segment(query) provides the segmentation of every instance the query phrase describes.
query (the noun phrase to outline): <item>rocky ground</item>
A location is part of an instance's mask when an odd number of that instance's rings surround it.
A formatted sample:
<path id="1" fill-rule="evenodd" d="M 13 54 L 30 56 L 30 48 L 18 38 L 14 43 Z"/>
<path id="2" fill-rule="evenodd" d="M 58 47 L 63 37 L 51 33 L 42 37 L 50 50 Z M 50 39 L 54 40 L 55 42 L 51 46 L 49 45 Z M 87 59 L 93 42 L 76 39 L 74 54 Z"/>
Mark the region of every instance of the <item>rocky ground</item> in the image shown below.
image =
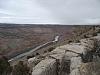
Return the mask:
<path id="1" fill-rule="evenodd" d="M 74 31 L 73 35 L 74 36 L 69 39 L 71 40 L 68 40 L 67 44 L 59 46 L 59 45 L 55 48 L 52 50 L 48 51 L 43 54 L 37 55 L 32 57 L 28 57 L 23 63 L 23 61 L 19 61 L 16 65 L 12 66 L 11 67 L 7 60 L 7 59 L 4 55 L 2 58 L 2 54 L 0 54 L 1 58 L 0 56 L 0 75 L 99 75 L 100 73 L 100 46 L 100 35 L 96 33 L 99 32 L 97 28 L 99 28 L 98 27 L 94 29 L 94 27 L 92 28 L 88 28 L 91 30 L 85 30 L 85 31 L 81 29 L 77 30 Z M 77 32 L 80 31 L 82 32 Z M 6 66 L 1 66 L 4 65 Z"/>
<path id="2" fill-rule="evenodd" d="M 41 60 L 43 61 L 38 62 L 38 64 L 32 68 L 32 75 L 99 75 L 100 73 L 100 56 L 99 58 L 100 54 L 99 55 L 100 51 L 97 50 L 100 50 L 100 48 L 97 46 L 100 45 L 100 36 L 96 36 L 98 37 L 89 38 L 80 40 L 80 43 L 72 43 L 62 46 L 58 47 L 48 54 L 46 55 L 45 59 Z M 34 64 L 34 60 L 36 59 L 35 56 L 33 60 L 32 58 L 28 60 L 29 64 L 30 65 Z M 97 55 L 96 53 L 97 51 Z M 86 41 L 87 40 L 89 41 Z"/>

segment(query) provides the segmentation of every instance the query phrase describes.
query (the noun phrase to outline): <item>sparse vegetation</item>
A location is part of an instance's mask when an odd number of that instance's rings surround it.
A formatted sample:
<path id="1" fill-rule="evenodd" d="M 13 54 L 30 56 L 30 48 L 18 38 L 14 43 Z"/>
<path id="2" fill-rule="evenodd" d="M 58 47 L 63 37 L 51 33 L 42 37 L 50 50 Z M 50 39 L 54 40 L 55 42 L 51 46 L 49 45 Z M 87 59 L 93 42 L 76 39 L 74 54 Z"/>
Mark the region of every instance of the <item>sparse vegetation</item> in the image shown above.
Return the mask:
<path id="1" fill-rule="evenodd" d="M 18 64 L 14 66 L 12 73 L 12 75 L 30 75 L 29 70 L 30 72 L 29 66 L 28 68 L 27 64 L 24 64 L 23 61 L 19 61 L 19 63 Z"/>
<path id="2" fill-rule="evenodd" d="M 27 59 L 35 57 L 35 55 L 30 55 L 32 56 L 27 56 Z"/>
<path id="3" fill-rule="evenodd" d="M 73 27 L 73 32 L 72 30 L 73 35 L 71 36 L 70 37 L 68 43 L 73 42 L 79 42 L 80 39 L 94 37 L 92 36 L 97 36 L 98 30 L 99 32 L 99 27 L 97 26 L 98 27 L 94 26 L 77 26 Z"/>
<path id="4" fill-rule="evenodd" d="M 41 55 L 38 53 L 36 53 L 36 56 Z"/>
<path id="5" fill-rule="evenodd" d="M 70 40 L 67 42 L 70 43 L 74 41 Z"/>
<path id="6" fill-rule="evenodd" d="M 85 63 L 81 64 L 80 71 L 82 75 L 100 75 L 100 62 L 91 62 L 89 63 Z"/>
<path id="7" fill-rule="evenodd" d="M 10 75 L 12 68 L 7 60 L 7 58 L 5 56 L 1 55 L 0 56 L 0 75 Z"/>
<path id="8" fill-rule="evenodd" d="M 50 52 L 56 48 L 52 47 L 48 49 L 48 52 Z"/>

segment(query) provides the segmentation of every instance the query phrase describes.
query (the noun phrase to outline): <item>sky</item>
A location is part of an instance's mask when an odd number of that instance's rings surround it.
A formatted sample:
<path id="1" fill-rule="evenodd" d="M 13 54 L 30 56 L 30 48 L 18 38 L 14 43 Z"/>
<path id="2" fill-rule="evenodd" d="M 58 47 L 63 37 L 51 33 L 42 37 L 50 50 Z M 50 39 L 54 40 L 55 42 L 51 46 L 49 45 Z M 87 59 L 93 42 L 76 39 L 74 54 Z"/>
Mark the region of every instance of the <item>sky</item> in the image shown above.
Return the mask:
<path id="1" fill-rule="evenodd" d="M 12 23 L 29 24 L 100 24 L 100 0 L 0 0 L 0 23 Z"/>

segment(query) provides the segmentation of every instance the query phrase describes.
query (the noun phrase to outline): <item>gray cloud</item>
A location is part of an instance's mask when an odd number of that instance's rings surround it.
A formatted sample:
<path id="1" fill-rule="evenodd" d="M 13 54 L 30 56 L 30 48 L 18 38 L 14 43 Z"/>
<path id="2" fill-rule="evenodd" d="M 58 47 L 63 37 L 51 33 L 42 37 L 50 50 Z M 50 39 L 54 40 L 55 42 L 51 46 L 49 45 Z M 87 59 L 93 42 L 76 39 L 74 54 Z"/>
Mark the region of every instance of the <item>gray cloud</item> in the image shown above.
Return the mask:
<path id="1" fill-rule="evenodd" d="M 100 1 L 98 0 L 0 0 L 0 22 L 18 23 L 49 23 L 54 24 L 52 23 L 57 24 L 55 23 L 60 24 L 93 24 L 100 23 Z"/>

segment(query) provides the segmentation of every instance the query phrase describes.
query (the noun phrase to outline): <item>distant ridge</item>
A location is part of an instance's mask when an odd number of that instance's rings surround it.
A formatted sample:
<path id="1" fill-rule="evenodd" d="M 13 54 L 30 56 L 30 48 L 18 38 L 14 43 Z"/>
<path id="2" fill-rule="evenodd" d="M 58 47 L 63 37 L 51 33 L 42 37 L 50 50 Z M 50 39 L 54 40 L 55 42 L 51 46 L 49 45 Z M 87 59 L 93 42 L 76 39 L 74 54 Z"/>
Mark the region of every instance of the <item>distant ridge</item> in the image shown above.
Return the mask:
<path id="1" fill-rule="evenodd" d="M 11 23 L 0 23 L 0 27 L 22 27 L 26 26 L 24 27 L 37 26 L 50 26 L 48 27 L 57 26 L 67 26 L 65 25 L 70 26 L 85 25 L 100 25 L 100 24 L 23 24 Z"/>
<path id="2" fill-rule="evenodd" d="M 74 26 L 72 25 L 71 26 L 69 25 L 65 25 L 55 24 L 15 24 L 11 23 L 13 24 L 9 23 L 0 23 L 0 28 L 8 28 L 21 27 L 54 27 L 55 26 L 59 27 L 63 26 L 61 27 L 65 26 L 69 26 L 71 27 L 72 26 Z"/>

